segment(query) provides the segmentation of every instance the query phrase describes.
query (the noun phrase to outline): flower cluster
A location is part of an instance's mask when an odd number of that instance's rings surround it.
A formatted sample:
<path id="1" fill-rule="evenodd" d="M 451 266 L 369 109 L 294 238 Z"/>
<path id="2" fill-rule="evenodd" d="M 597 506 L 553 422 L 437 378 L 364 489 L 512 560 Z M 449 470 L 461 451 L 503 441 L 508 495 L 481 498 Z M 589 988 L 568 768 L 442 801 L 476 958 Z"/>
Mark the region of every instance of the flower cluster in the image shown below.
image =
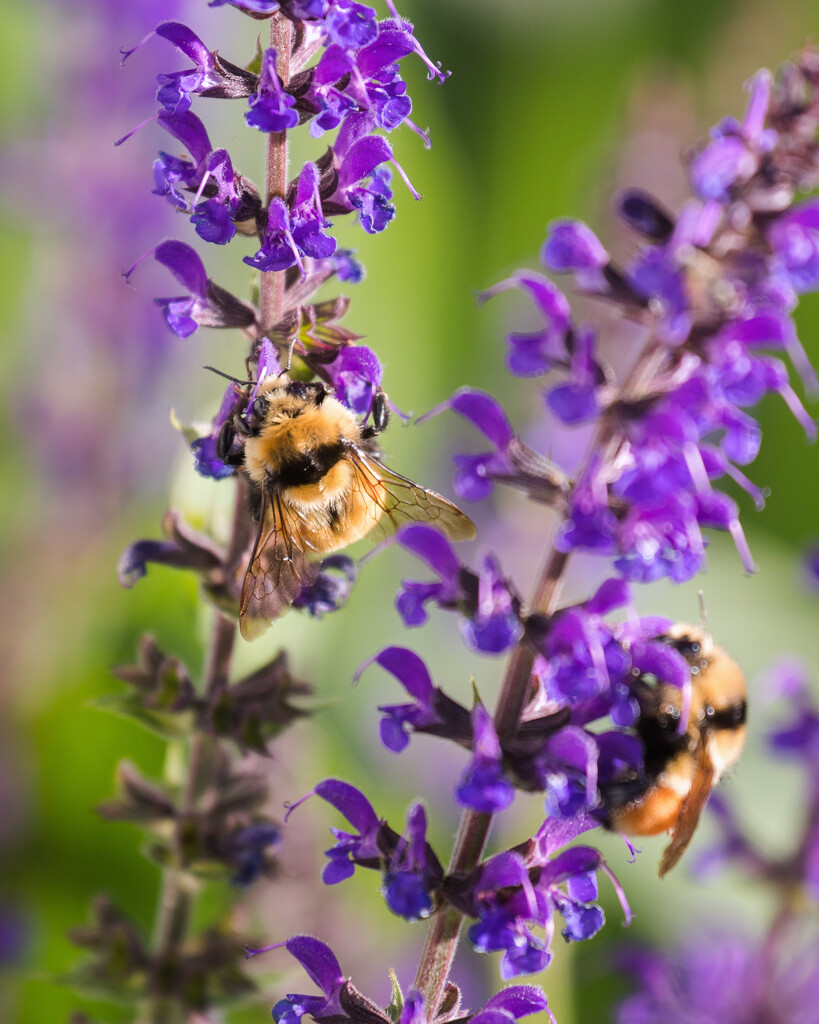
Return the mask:
<path id="1" fill-rule="evenodd" d="M 356 788 L 338 779 L 326 779 L 313 791 L 337 809 L 357 832 L 332 829 L 337 842 L 326 854 L 328 861 L 322 875 L 325 884 L 333 885 L 351 876 L 357 866 L 377 870 L 382 874 L 382 892 L 389 910 L 409 921 L 422 919 L 439 910 L 444 901 L 476 921 L 467 934 L 477 952 L 505 951 L 500 971 L 504 978 L 540 971 L 550 963 L 555 914 L 563 918 L 562 936 L 568 941 L 579 941 L 594 937 L 605 921 L 603 911 L 596 903 L 598 870 L 608 874 L 615 886 L 628 922 L 631 913 L 621 888 L 598 851 L 584 846 L 563 847 L 580 833 L 600 824 L 594 816 L 579 814 L 564 820 L 554 817 L 546 821 L 532 840 L 489 859 L 471 873 L 446 874 L 426 839 L 426 813 L 420 803 L 410 807 L 405 833 L 399 836 L 383 819 L 379 819 L 366 797 Z M 544 930 L 544 940 L 533 936 L 532 927 Z M 499 810 L 497 802 L 485 810 Z"/>
<path id="2" fill-rule="evenodd" d="M 312 281 L 312 290 L 331 273 L 350 279 L 347 253 L 338 252 L 329 218 L 354 213 L 367 233 L 381 232 L 395 216 L 390 168 L 394 166 L 415 198 L 419 198 L 394 156 L 392 145 L 384 135 L 406 123 L 430 141 L 408 118 L 413 106 L 400 72 L 400 60 L 414 52 L 424 58 L 432 77 L 447 77 L 425 55 L 409 23 L 396 15 L 379 21 L 373 8 L 343 0 L 312 3 L 269 4 L 253 13 L 267 18 L 278 11 L 299 27 L 299 43 L 282 53 L 271 47 L 260 54 L 249 70 L 228 61 L 181 22 L 165 22 L 133 48 L 122 53 L 124 61 L 154 36 L 171 43 L 194 67 L 159 75 L 157 124 L 187 149 L 189 159 L 161 152 L 154 165 L 155 193 L 188 214 L 198 236 L 208 242 L 224 246 L 238 234 L 258 237 L 259 249 L 243 261 L 263 273 L 296 267 L 301 281 Z M 282 194 L 264 202 L 257 187 L 235 169 L 227 149 L 213 147 L 205 125 L 191 110 L 194 97 L 247 100 L 246 123 L 261 132 L 279 134 L 307 123 L 314 139 L 338 128 L 335 141 L 318 160 L 306 162 Z M 207 302 L 209 283 L 203 268 L 186 269 L 198 259 L 192 249 L 177 244 L 171 255 L 159 247 L 154 254 L 191 292 L 191 308 L 184 320 L 165 312 L 170 328 L 184 338 L 199 326 L 253 326 L 220 316 Z M 222 302 L 233 298 L 220 292 Z"/>
<path id="3" fill-rule="evenodd" d="M 349 1022 L 353 1024 L 458 1024 L 511 1024 L 523 1017 L 538 1012 L 545 1012 L 554 1020 L 543 992 L 531 986 L 510 986 L 488 1000 L 482 1010 L 476 1013 L 464 1013 L 460 1005 L 460 991 L 451 982 L 444 998 L 433 1013 L 425 1006 L 421 992 L 410 988 L 405 996 L 393 978 L 394 996 L 390 1006 L 384 1011 L 356 989 L 349 978 L 344 977 L 337 959 L 330 948 L 319 940 L 306 935 L 298 935 L 281 944 L 302 965 L 311 979 L 322 990 L 323 996 L 292 994 L 279 1001 L 273 1008 L 273 1016 L 278 1024 L 299 1024 L 307 1013 L 316 1021 Z M 248 956 L 279 947 L 274 946 L 248 952 Z"/>
<path id="4" fill-rule="evenodd" d="M 569 489 L 550 464 L 539 471 L 544 497 L 565 517 L 556 543 L 562 551 L 585 550 L 612 557 L 623 578 L 644 583 L 664 576 L 678 582 L 692 578 L 705 564 L 704 526 L 729 531 L 747 572 L 754 569 L 734 500 L 719 488 L 731 480 L 762 506 L 763 494 L 742 471 L 760 451 L 761 429 L 748 410 L 770 392 L 779 393 L 813 441 L 817 429 L 796 396 L 779 353 L 787 354 L 809 391 L 816 392 L 817 380 L 799 343 L 792 315 L 799 294 L 819 287 L 819 204 L 797 196 L 817 184 L 815 132 L 819 119 L 819 69 L 815 51 L 808 50 L 775 81 L 763 70 L 751 80 L 749 107 L 741 123 L 726 119 L 688 161 L 695 196 L 674 216 L 643 191 L 626 190 L 617 197 L 615 209 L 644 242 L 628 265 L 619 267 L 589 227 L 568 219 L 552 224 L 542 251 L 543 264 L 554 274 L 572 274 L 578 290 L 615 306 L 644 329 L 649 341 L 623 384 L 616 383 L 593 325 L 574 322 L 566 296 L 545 276 L 523 270 L 484 293 L 487 298 L 507 289 L 521 289 L 531 298 L 544 325 L 538 332 L 510 334 L 507 361 L 512 374 L 548 378 L 544 398 L 553 416 L 565 425 L 597 424 L 596 442 Z M 500 407 L 489 396 L 459 393 L 447 404 L 473 422 L 493 444 L 489 454 L 457 457 L 456 492 L 471 501 L 487 496 L 495 480 L 532 491 L 532 459 L 519 466 L 519 442 Z"/>

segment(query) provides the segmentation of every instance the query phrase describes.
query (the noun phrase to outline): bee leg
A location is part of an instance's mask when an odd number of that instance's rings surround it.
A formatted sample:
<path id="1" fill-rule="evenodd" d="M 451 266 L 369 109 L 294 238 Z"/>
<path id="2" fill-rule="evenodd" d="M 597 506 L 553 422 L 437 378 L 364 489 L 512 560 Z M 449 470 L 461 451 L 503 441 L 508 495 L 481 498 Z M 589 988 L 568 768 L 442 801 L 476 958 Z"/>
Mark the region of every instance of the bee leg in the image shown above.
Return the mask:
<path id="1" fill-rule="evenodd" d="M 225 465 L 234 466 L 241 466 L 244 462 L 244 452 L 242 447 L 237 451 L 233 450 L 238 434 L 245 434 L 249 432 L 247 426 L 241 417 L 236 416 L 222 425 L 216 443 L 216 455 Z"/>
<path id="2" fill-rule="evenodd" d="M 233 417 L 232 424 L 233 427 L 237 432 L 242 434 L 247 437 L 252 435 L 253 431 L 243 416 L 237 414 Z"/>
<path id="3" fill-rule="evenodd" d="M 373 421 L 372 425 L 365 428 L 361 433 L 364 438 L 371 438 L 384 431 L 389 423 L 389 409 L 388 400 L 385 392 L 379 387 L 374 396 L 372 406 L 372 415 Z"/>

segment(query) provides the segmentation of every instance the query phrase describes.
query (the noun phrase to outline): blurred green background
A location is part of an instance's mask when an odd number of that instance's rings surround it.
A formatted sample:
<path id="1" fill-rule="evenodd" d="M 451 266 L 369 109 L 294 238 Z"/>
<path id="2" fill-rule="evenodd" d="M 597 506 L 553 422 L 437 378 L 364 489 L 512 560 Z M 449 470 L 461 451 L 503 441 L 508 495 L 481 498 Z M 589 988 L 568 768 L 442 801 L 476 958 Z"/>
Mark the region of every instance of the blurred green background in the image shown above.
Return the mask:
<path id="1" fill-rule="evenodd" d="M 107 891 L 148 930 L 157 896 L 157 871 L 138 855 L 138 832 L 99 821 L 92 807 L 112 794 L 115 763 L 125 756 L 151 775 L 161 775 L 164 746 L 158 739 L 89 705 L 118 687 L 109 670 L 132 659 L 139 635 L 147 630 L 197 671 L 209 626 L 191 578 L 157 569 L 130 593 L 119 589 L 114 571 L 119 552 L 137 536 L 156 536 L 168 498 L 197 524 L 223 530 L 232 487 L 198 480 L 167 413 L 208 420 L 221 389 L 202 363 L 241 373 L 242 340 L 203 331 L 184 342 L 165 335 L 151 296 L 170 293 L 167 280 L 149 270 L 128 290 L 119 273 L 165 234 L 192 240 L 149 193 L 151 154 L 169 141 L 151 126 L 121 150 L 110 143 L 153 110 L 152 74 L 183 65 L 164 43 L 119 71 L 117 46 L 131 46 L 163 16 L 180 16 L 237 64 L 252 51 L 259 25 L 227 8 L 210 11 L 203 0 L 130 12 L 119 37 L 104 1 L 40 5 L 39 17 L 5 0 L 0 48 L 4 190 L 0 244 L 5 444 L 0 459 L 3 576 L 0 630 L 0 902 L 23 922 L 19 961 L 0 968 L 0 1020 L 22 1024 L 61 1021 L 77 1007 L 104 1021 L 127 1021 L 127 1010 L 88 1002 L 54 981 L 78 960 L 65 931 L 85 919 L 92 894 Z M 397 181 L 398 217 L 383 236 L 366 237 L 344 224 L 340 232 L 368 268 L 346 320 L 382 357 L 389 396 L 402 409 L 421 413 L 464 383 L 489 389 L 504 403 L 520 431 L 545 443 L 536 383 L 510 379 L 503 369 L 504 332 L 532 321 L 524 299 L 506 296 L 479 310 L 474 295 L 523 264 L 534 268 L 547 221 L 559 216 L 582 216 L 621 255 L 629 245 L 610 217 L 609 195 L 624 183 L 643 185 L 674 209 L 686 195 L 679 155 L 725 113 L 742 114 L 746 78 L 791 56 L 817 29 L 815 0 L 696 0 L 685 5 L 646 0 L 507 1 L 407 0 L 400 5 L 430 55 L 454 73 L 443 87 L 426 81 L 419 61 L 408 72 L 416 122 L 433 133 L 431 152 L 407 129 L 394 138 L 397 156 L 424 199 L 416 205 Z M 321 623 L 290 615 L 239 657 L 239 671 L 286 645 L 297 675 L 315 682 L 323 710 L 280 741 L 269 762 L 278 807 L 332 773 L 358 784 L 397 828 L 411 797 L 423 796 L 434 815 L 432 841 L 445 859 L 455 822 L 450 796 L 464 759 L 420 740 L 398 759 L 378 747 L 374 704 L 400 699 L 394 684 L 372 668 L 352 690 L 351 673 L 362 660 L 390 642 L 414 647 L 427 660 L 436 682 L 466 697 L 473 672 L 486 701 L 494 694 L 502 665 L 468 655 L 442 615 L 416 635 L 403 632 L 391 604 L 399 576 L 416 571 L 396 550 L 367 565 L 346 609 Z M 780 401 L 770 399 L 761 412 L 766 442 L 750 475 L 772 495 L 761 515 L 743 501 L 744 523 L 761 572 L 746 579 L 730 542 L 715 537 L 706 576 L 682 589 L 658 586 L 640 593 L 641 609 L 688 620 L 698 617 L 696 588 L 703 587 L 712 632 L 741 662 L 752 682 L 782 652 L 819 664 L 818 597 L 804 586 L 799 563 L 805 546 L 819 537 L 819 460 Z M 329 941 L 360 989 L 387 1001 L 389 965 L 409 984 L 424 931 L 388 918 L 369 875 L 334 890 L 319 890 L 317 879 L 331 814 L 308 804 L 289 826 L 283 885 L 254 890 L 253 906 L 235 911 L 235 925 L 270 943 L 307 930 Z M 608 965 L 613 946 L 642 937 L 666 944 L 697 925 L 707 906 L 753 930 L 766 918 L 765 898 L 734 883 L 706 887 L 688 880 L 684 865 L 660 885 L 654 872 L 658 841 L 630 868 L 621 844 L 605 846 L 638 914 L 630 933 L 621 933 L 616 905 L 603 936 L 579 949 L 557 946 L 555 963 L 542 979 L 560 1023 L 610 1021 L 610 1001 L 625 990 Z M 749 751 L 729 787 L 756 834 L 781 843 L 800 815 L 799 780 L 765 764 L 758 739 L 767 712 L 752 707 Z M 474 553 L 494 548 L 525 594 L 552 526 L 547 514 L 501 493 L 491 510 L 475 511 L 482 529 Z M 449 494 L 449 454 L 470 435 L 449 418 L 412 429 L 394 425 L 384 441 L 391 465 Z M 239 110 L 194 107 L 248 177 L 261 181 L 261 139 L 241 127 Z M 264 1021 L 274 1000 L 306 983 L 279 955 L 259 967 L 266 998 L 231 1019 Z M 496 961 L 471 956 L 456 971 L 474 1006 L 499 984 Z M 205 258 L 215 280 L 242 293 L 241 241 Z M 519 842 L 538 822 L 539 802 L 519 798 L 495 844 Z M 819 364 L 819 299 L 806 297 L 798 312 L 801 341 Z M 600 567 L 579 559 L 571 586 L 581 595 L 599 578 Z M 217 914 L 226 897 L 215 891 L 202 914 Z M 319 153 L 303 141 L 296 158 Z"/>

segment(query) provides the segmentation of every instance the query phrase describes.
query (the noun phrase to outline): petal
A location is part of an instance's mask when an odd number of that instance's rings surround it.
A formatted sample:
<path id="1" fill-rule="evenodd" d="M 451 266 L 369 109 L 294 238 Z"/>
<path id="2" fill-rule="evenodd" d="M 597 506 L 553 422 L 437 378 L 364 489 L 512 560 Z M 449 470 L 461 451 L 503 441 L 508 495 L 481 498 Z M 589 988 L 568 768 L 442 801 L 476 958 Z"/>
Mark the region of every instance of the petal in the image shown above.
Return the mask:
<path id="1" fill-rule="evenodd" d="M 442 533 L 433 527 L 422 524 L 412 524 L 401 527 L 397 534 L 397 542 L 431 567 L 445 581 L 456 584 L 460 569 L 460 563 L 450 543 Z"/>
<path id="2" fill-rule="evenodd" d="M 327 779 L 317 785 L 314 792 L 334 807 L 364 836 L 377 830 L 379 826 L 379 820 L 369 802 L 359 790 L 347 783 L 337 779 Z"/>
<path id="3" fill-rule="evenodd" d="M 305 935 L 298 935 L 287 941 L 285 945 L 288 951 L 301 963 L 311 980 L 329 996 L 339 984 L 343 983 L 344 979 L 338 961 L 330 948 L 318 939 Z"/>
<path id="4" fill-rule="evenodd" d="M 208 294 L 208 280 L 204 265 L 201 259 L 193 248 L 186 244 L 175 240 L 171 240 L 160 243 L 156 248 L 154 255 L 156 260 L 170 270 L 174 277 L 192 293 L 202 300 L 207 300 Z"/>

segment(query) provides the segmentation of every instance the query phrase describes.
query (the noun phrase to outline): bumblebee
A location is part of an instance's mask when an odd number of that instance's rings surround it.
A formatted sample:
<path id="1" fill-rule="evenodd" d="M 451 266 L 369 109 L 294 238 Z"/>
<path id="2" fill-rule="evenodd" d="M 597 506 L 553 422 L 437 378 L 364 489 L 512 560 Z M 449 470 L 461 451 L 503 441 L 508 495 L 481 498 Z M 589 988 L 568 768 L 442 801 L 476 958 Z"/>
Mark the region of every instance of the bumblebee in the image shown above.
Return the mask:
<path id="1" fill-rule="evenodd" d="M 251 485 L 252 513 L 258 529 L 243 583 L 240 605 L 240 629 L 246 640 L 259 637 L 273 620 L 285 612 L 305 586 L 315 581 L 319 566 L 308 556 L 336 551 L 368 535 L 385 536 L 408 521 L 431 522 L 455 541 L 474 538 L 476 530 L 471 520 L 448 500 L 385 467 L 375 437 L 385 429 L 389 420 L 386 396 L 380 390 L 374 397 L 371 425 L 364 426 L 333 394 L 332 389 L 320 382 L 305 383 L 283 374 L 264 378 L 260 383 L 245 383 L 239 408 L 221 429 L 216 452 L 225 463 L 239 467 Z"/>
<path id="2" fill-rule="evenodd" d="M 671 840 L 663 854 L 659 869 L 660 878 L 673 868 L 687 848 L 712 789 L 739 758 L 744 743 L 746 716 L 746 686 L 740 667 L 702 629 L 678 623 L 663 639 L 683 655 L 691 669 L 691 702 L 685 732 L 680 732 L 683 696 L 680 688 L 668 685 L 653 686 L 643 679 L 637 681 L 636 693 L 641 709 L 636 729 L 644 747 L 644 770 L 641 776 L 613 784 L 604 795 L 609 827 L 630 835 L 653 835 L 670 831 Z"/>

